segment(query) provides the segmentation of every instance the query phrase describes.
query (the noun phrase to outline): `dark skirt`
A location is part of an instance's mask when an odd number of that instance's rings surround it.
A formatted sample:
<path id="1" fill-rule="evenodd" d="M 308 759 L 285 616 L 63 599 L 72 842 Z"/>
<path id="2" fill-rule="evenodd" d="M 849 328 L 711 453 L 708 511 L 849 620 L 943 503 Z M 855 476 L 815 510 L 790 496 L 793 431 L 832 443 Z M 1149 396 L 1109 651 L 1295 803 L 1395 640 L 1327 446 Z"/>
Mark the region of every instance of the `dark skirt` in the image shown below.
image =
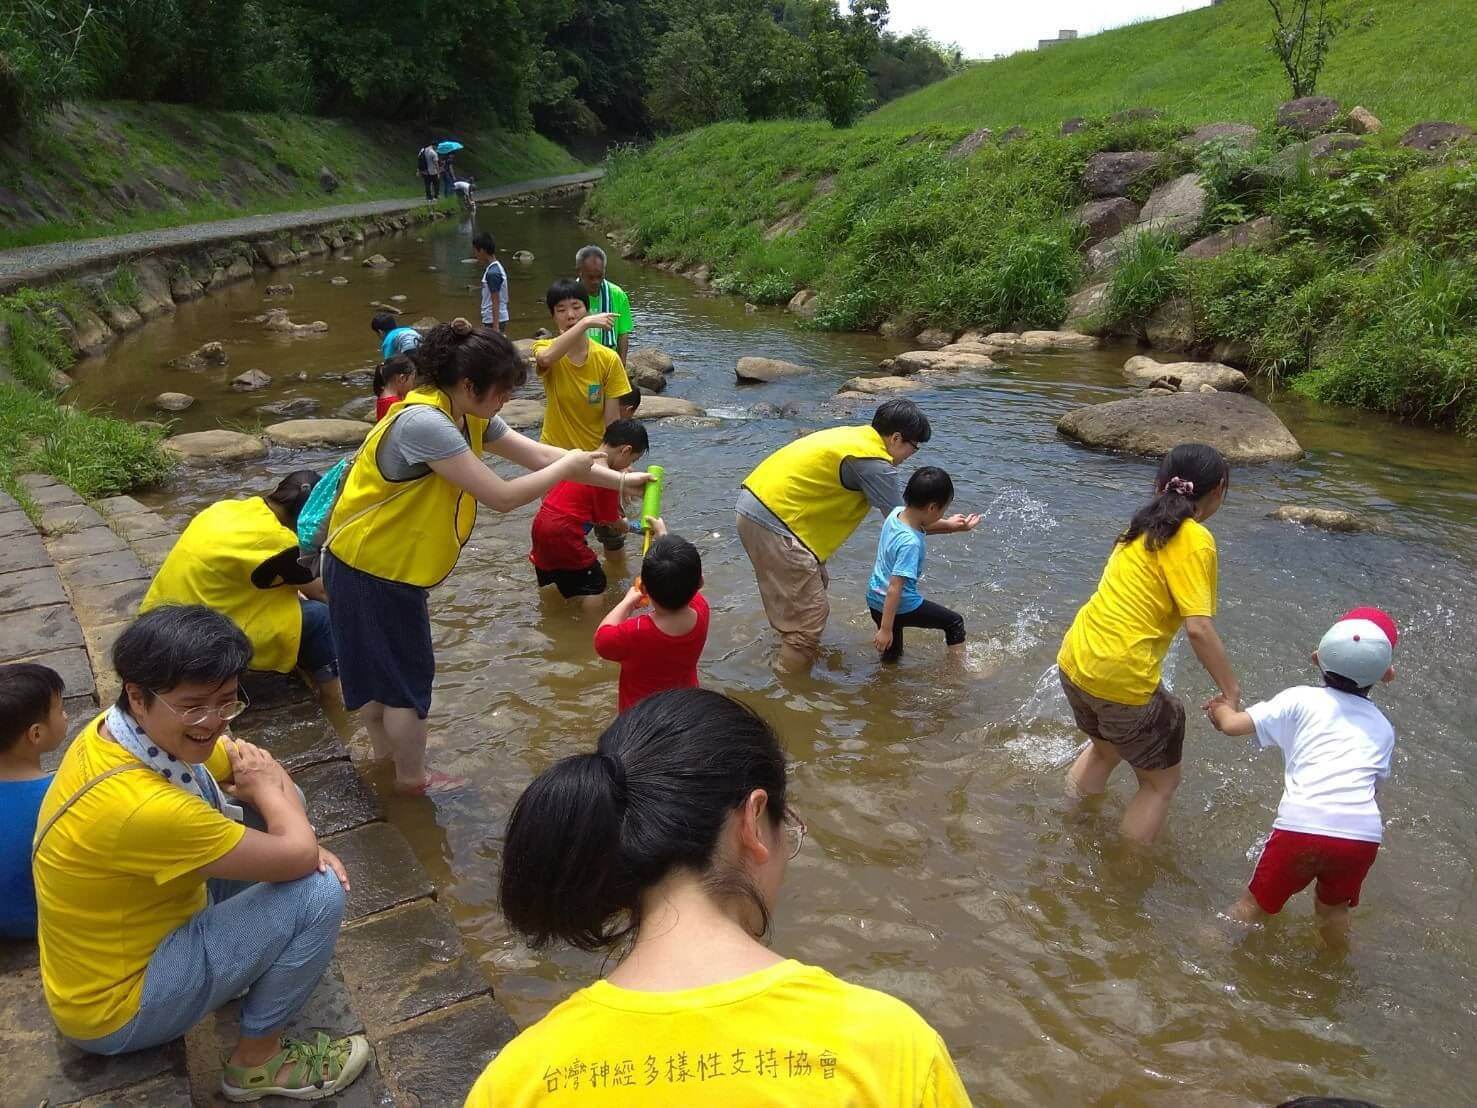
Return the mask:
<path id="1" fill-rule="evenodd" d="M 352 568 L 325 551 L 323 558 L 323 579 L 330 598 L 329 608 L 331 627 L 346 707 L 353 711 L 372 701 L 388 707 L 413 709 L 422 720 L 429 715 L 435 667 L 426 589 L 377 577 Z"/>

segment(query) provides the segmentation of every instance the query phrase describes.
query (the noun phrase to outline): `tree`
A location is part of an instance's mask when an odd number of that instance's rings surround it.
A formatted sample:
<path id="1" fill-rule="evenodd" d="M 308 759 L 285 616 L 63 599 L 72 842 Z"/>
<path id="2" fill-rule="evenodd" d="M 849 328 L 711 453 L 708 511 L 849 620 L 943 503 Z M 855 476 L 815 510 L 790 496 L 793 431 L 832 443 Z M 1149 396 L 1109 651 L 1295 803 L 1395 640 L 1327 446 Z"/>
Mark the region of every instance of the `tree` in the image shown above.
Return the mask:
<path id="1" fill-rule="evenodd" d="M 1328 12 L 1328 0 L 1268 0 L 1276 25 L 1272 35 L 1271 48 L 1279 59 L 1290 82 L 1293 99 L 1312 95 L 1334 38 L 1347 21 Z"/>
<path id="2" fill-rule="evenodd" d="M 915 32 L 902 36 L 883 32 L 877 50 L 867 64 L 874 99 L 879 103 L 884 103 L 959 72 L 963 67 L 961 54 L 957 46 L 945 47 L 937 43 L 925 32 Z"/>

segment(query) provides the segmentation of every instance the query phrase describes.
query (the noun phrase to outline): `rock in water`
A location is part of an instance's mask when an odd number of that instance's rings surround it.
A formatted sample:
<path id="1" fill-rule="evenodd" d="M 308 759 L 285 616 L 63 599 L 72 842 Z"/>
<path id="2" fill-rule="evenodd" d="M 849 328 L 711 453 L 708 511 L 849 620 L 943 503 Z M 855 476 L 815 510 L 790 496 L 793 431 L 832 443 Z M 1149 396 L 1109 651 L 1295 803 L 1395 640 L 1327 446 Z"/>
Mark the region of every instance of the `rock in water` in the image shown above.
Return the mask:
<path id="1" fill-rule="evenodd" d="M 228 364 L 229 358 L 224 346 L 219 342 L 212 341 L 204 344 L 189 354 L 173 360 L 169 364 L 172 368 L 187 369 L 198 369 L 207 366 L 224 366 Z"/>
<path id="2" fill-rule="evenodd" d="M 674 372 L 675 366 L 671 355 L 659 348 L 645 347 L 630 352 L 627 362 L 627 371 L 649 369 L 661 374 L 670 374 Z"/>
<path id="3" fill-rule="evenodd" d="M 511 256 L 513 261 L 524 264 L 532 263 L 535 259 L 534 255 L 531 251 L 525 250 L 518 250 L 513 252 Z"/>
<path id="4" fill-rule="evenodd" d="M 1140 355 L 1128 359 L 1123 368 L 1124 374 L 1132 383 L 1149 386 L 1162 378 L 1178 379 L 1181 391 L 1195 391 L 1206 385 L 1216 391 L 1241 392 L 1248 388 L 1247 378 L 1242 372 L 1229 366 L 1214 362 L 1188 362 L 1161 363 L 1149 357 Z"/>
<path id="5" fill-rule="evenodd" d="M 953 331 L 934 328 L 930 328 L 922 331 L 918 334 L 916 340 L 921 347 L 928 349 L 939 349 L 947 346 L 954 342 L 955 335 Z"/>
<path id="6" fill-rule="evenodd" d="M 272 381 L 271 376 L 259 370 L 253 369 L 244 372 L 232 380 L 231 388 L 236 391 L 255 391 L 267 387 Z"/>
<path id="7" fill-rule="evenodd" d="M 842 393 L 860 393 L 870 395 L 912 390 L 924 387 L 924 383 L 913 377 L 891 376 L 881 376 L 877 377 L 855 377 L 844 383 L 838 391 Z"/>
<path id="8" fill-rule="evenodd" d="M 364 267 L 380 269 L 385 269 L 393 267 L 394 263 L 381 254 L 376 253 L 367 258 L 361 263 Z"/>
<path id="9" fill-rule="evenodd" d="M 270 425 L 264 431 L 270 441 L 279 445 L 293 447 L 338 446 L 356 446 L 362 442 L 370 427 L 362 421 L 326 418 L 322 419 L 294 419 Z"/>
<path id="10" fill-rule="evenodd" d="M 658 393 L 663 391 L 667 384 L 667 378 L 660 370 L 646 366 L 628 366 L 628 376 L 632 383 L 644 392 Z"/>
<path id="11" fill-rule="evenodd" d="M 545 405 L 541 402 L 529 399 L 514 399 L 505 403 L 498 414 L 514 429 L 525 430 L 539 426 L 543 422 Z M 643 399 L 643 409 L 645 404 Z"/>
<path id="12" fill-rule="evenodd" d="M 961 346 L 934 350 L 911 351 L 900 354 L 893 359 L 890 368 L 898 375 L 940 372 L 954 372 L 996 369 L 999 365 L 984 351 L 996 348 L 982 346 L 967 350 Z"/>
<path id="13" fill-rule="evenodd" d="M 1293 522 L 1333 532 L 1350 533 L 1374 529 L 1372 524 L 1351 512 L 1344 510 L 1326 509 L 1292 505 L 1283 505 L 1268 514 L 1268 518 Z"/>
<path id="14" fill-rule="evenodd" d="M 194 402 L 194 397 L 181 392 L 163 392 L 155 398 L 153 404 L 159 410 L 171 412 L 179 412 L 188 409 Z"/>
<path id="15" fill-rule="evenodd" d="M 320 406 L 318 401 L 308 397 L 296 397 L 265 404 L 258 409 L 262 414 L 279 420 L 296 419 L 316 414 Z"/>
<path id="16" fill-rule="evenodd" d="M 647 420 L 680 417 L 701 417 L 706 415 L 705 410 L 691 401 L 679 398 L 663 396 L 643 397 L 639 411 L 640 419 Z"/>
<path id="17" fill-rule="evenodd" d="M 735 372 L 739 381 L 756 382 L 767 382 L 804 375 L 812 372 L 811 368 L 787 361 L 762 357 L 746 356 L 738 359 Z"/>
<path id="18" fill-rule="evenodd" d="M 265 296 L 269 298 L 288 297 L 294 295 L 295 289 L 292 283 L 276 284 L 267 286 L 265 292 Z"/>
<path id="19" fill-rule="evenodd" d="M 268 453 L 266 444 L 254 436 L 223 429 L 177 434 L 162 443 L 164 449 L 187 464 L 196 465 L 209 465 L 260 459 Z"/>
<path id="20" fill-rule="evenodd" d="M 786 310 L 805 319 L 812 319 L 816 312 L 816 291 L 809 289 L 803 289 L 795 293 L 787 305 Z"/>
<path id="21" fill-rule="evenodd" d="M 1085 445 L 1141 455 L 1161 456 L 1182 442 L 1204 442 L 1217 448 L 1231 463 L 1290 461 L 1302 457 L 1302 447 L 1269 408 L 1245 394 L 1196 392 L 1136 397 L 1078 409 L 1063 416 L 1057 424 L 1060 433 Z"/>

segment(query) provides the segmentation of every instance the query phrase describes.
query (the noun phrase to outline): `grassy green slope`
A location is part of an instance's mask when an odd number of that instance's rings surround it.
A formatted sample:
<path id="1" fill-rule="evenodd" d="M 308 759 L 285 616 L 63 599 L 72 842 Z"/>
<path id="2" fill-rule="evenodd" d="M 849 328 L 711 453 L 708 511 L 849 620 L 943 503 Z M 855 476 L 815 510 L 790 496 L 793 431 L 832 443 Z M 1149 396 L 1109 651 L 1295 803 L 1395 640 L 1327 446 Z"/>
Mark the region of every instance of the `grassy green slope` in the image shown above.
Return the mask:
<path id="1" fill-rule="evenodd" d="M 242 215 L 416 195 L 421 186 L 415 172 L 415 153 L 431 133 L 453 135 L 467 145 L 459 161 L 459 172 L 472 174 L 482 186 L 574 172 L 583 167 L 567 151 L 539 135 L 476 128 L 446 132 L 294 115 L 208 111 L 179 105 L 111 102 L 65 105 L 0 143 L 0 203 L 14 218 L 0 214 L 0 249 Z M 329 195 L 319 186 L 318 171 L 326 165 L 339 177 L 340 187 Z M 21 200 L 50 217 L 43 223 L 30 222 L 21 212 Z"/>
<path id="2" fill-rule="evenodd" d="M 912 128 L 930 125 L 1007 127 L 1018 124 L 1055 129 L 1066 117 L 1101 115 L 1128 107 L 1152 106 L 1182 118 L 1264 122 L 1287 93 L 1286 79 L 1268 47 L 1272 22 L 1266 0 L 1226 0 L 1221 4 L 1172 17 L 1120 28 L 1043 51 L 1025 53 L 975 66 L 959 75 L 888 104 L 865 118 L 863 126 Z M 1351 5 L 1356 18 L 1336 41 L 1318 91 L 1351 105 L 1362 102 L 1390 127 L 1403 128 L 1418 121 L 1436 119 L 1472 121 L 1477 118 L 1477 29 L 1472 0 L 1359 0 Z"/>

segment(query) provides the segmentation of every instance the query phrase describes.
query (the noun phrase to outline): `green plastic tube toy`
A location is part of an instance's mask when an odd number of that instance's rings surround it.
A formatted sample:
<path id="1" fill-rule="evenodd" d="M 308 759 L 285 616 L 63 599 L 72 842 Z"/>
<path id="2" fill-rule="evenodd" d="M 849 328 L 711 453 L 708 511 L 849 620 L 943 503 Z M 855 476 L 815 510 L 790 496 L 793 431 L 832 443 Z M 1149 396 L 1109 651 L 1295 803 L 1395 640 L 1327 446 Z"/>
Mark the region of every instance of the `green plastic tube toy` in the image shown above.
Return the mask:
<path id="1" fill-rule="evenodd" d="M 659 465 L 650 465 L 647 471 L 653 479 L 644 486 L 641 513 L 641 522 L 645 537 L 643 545 L 643 556 L 649 548 L 652 538 L 651 530 L 647 521 L 651 517 L 659 517 L 661 513 L 661 503 L 664 480 L 664 468 Z"/>

